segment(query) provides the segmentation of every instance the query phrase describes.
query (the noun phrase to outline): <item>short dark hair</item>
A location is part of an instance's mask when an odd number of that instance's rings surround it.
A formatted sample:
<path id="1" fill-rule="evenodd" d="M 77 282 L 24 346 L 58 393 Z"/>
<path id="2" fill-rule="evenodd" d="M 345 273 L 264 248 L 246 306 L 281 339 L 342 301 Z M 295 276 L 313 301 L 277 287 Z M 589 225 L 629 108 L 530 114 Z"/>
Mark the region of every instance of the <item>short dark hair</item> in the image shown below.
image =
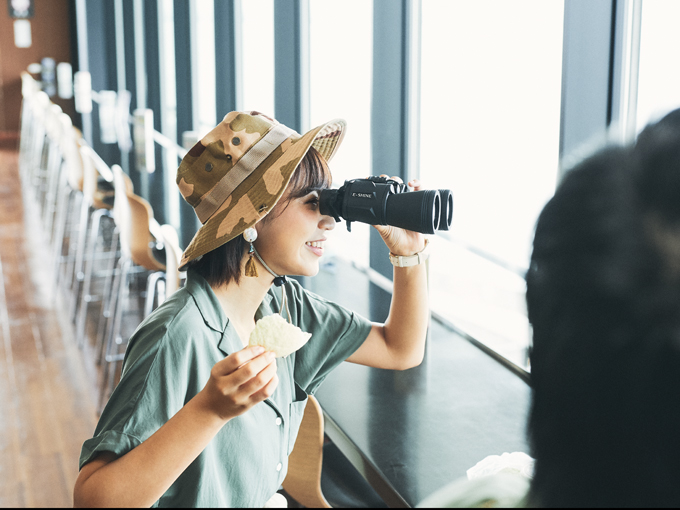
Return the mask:
<path id="1" fill-rule="evenodd" d="M 198 272 L 213 287 L 219 287 L 234 281 L 239 284 L 242 271 L 241 264 L 248 245 L 241 234 L 233 239 L 204 255 L 200 258 L 189 263 L 189 267 Z M 285 201 L 280 201 L 272 211 L 260 221 L 265 222 L 280 214 L 291 200 L 305 196 L 312 191 L 330 186 L 331 176 L 327 163 L 314 147 L 310 147 L 291 177 L 288 187 L 290 192 Z"/>
<path id="2" fill-rule="evenodd" d="M 526 275 L 528 316 L 533 328 L 531 362 L 533 393 L 528 432 L 536 467 L 531 492 L 535 504 L 542 506 L 680 506 L 680 441 L 678 437 L 680 425 L 680 163 L 680 113 L 645 129 L 634 146 L 605 148 L 570 170 L 537 221 L 530 267 Z"/>

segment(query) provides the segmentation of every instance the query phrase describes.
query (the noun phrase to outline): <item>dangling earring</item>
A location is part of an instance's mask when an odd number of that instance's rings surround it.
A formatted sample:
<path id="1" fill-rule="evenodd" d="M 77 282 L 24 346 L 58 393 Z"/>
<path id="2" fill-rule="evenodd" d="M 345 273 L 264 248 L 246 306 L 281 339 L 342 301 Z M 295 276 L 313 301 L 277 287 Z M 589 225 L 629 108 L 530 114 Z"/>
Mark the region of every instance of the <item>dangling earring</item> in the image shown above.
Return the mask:
<path id="1" fill-rule="evenodd" d="M 254 249 L 253 243 L 257 238 L 257 232 L 255 228 L 250 227 L 243 232 L 243 236 L 246 242 L 250 243 L 249 254 L 249 258 L 245 266 L 245 276 L 250 277 L 258 277 L 257 267 L 253 259 Z"/>

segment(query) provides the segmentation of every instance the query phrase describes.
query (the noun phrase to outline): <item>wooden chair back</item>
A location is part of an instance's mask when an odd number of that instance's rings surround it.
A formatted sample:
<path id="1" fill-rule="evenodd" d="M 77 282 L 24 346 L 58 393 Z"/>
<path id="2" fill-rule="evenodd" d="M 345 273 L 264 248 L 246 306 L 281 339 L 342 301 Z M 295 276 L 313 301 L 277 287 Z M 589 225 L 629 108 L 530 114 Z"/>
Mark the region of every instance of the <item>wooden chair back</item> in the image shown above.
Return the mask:
<path id="1" fill-rule="evenodd" d="M 100 174 L 92 155 L 93 151 L 81 136 L 77 141 L 82 164 L 83 176 L 83 183 L 82 187 L 83 193 L 83 198 L 88 206 L 97 209 L 112 209 L 111 206 L 103 201 L 104 195 L 99 189 L 98 182 Z"/>
<path id="2" fill-rule="evenodd" d="M 317 400 L 313 396 L 309 396 L 304 415 L 293 451 L 289 457 L 288 473 L 282 484 L 285 491 L 299 503 L 308 508 L 331 508 L 324 496 L 321 489 L 321 479 L 323 455 L 324 433 L 324 422 L 323 413 Z"/>
<path id="3" fill-rule="evenodd" d="M 151 245 L 155 240 L 149 229 L 150 222 L 154 219 L 153 211 L 149 203 L 141 197 L 134 194 L 132 182 L 119 165 L 114 165 L 113 168 L 115 196 L 113 210 L 113 216 L 119 231 L 120 240 L 122 253 L 129 257 L 134 263 L 151 271 L 165 271 L 166 267 L 153 256 Z"/>

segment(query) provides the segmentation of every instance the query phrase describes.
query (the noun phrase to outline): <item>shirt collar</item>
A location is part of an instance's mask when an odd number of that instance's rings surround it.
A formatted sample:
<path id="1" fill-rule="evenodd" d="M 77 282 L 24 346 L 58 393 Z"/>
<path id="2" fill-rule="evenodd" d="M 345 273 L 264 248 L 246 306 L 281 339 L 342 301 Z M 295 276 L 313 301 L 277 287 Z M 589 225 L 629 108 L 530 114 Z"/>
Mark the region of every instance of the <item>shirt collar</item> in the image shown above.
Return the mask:
<path id="1" fill-rule="evenodd" d="M 193 269 L 189 269 L 187 273 L 186 289 L 193 297 L 197 307 L 202 316 L 205 323 L 208 327 L 222 334 L 218 346 L 224 354 L 228 355 L 243 348 L 239 337 L 234 328 L 228 328 L 229 320 L 214 292 L 206 280 Z M 265 316 L 275 313 L 271 307 L 273 297 L 273 286 L 265 295 L 255 315 L 255 319 L 258 320 Z"/>
<path id="2" fill-rule="evenodd" d="M 228 324 L 229 320 L 223 310 L 221 305 L 209 284 L 202 276 L 193 269 L 189 269 L 187 272 L 186 290 L 192 295 L 198 309 L 201 314 L 206 325 L 212 329 L 219 332 L 224 332 Z"/>

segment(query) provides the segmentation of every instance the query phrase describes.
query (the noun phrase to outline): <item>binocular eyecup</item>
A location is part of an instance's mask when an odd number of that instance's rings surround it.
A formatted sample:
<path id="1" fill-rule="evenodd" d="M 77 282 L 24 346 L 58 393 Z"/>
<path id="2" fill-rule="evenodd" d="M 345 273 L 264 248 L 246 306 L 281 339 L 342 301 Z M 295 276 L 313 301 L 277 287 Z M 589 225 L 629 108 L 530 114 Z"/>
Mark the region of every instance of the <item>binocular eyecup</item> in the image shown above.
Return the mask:
<path id="1" fill-rule="evenodd" d="M 453 196 L 450 190 L 446 189 L 439 189 L 440 201 L 440 217 L 438 226 L 438 230 L 443 231 L 448 231 L 452 222 L 453 206 Z"/>

